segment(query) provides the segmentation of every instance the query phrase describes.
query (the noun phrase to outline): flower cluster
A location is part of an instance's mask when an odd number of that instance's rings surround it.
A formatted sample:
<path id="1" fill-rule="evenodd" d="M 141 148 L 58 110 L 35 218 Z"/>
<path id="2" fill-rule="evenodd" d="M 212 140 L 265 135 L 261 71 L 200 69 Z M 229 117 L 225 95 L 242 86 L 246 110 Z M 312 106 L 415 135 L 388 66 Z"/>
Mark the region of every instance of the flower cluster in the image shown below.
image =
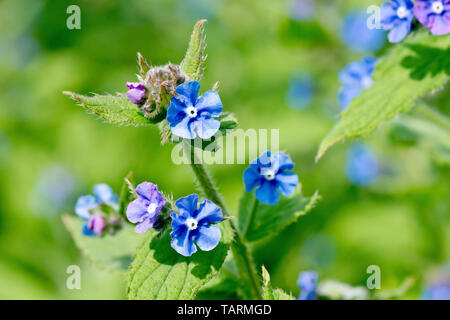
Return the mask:
<path id="1" fill-rule="evenodd" d="M 339 72 L 339 79 L 342 85 L 339 92 L 338 97 L 339 104 L 341 109 L 345 110 L 351 102 L 353 98 L 359 96 L 362 90 L 371 87 L 373 83 L 372 75 L 375 70 L 376 59 L 372 57 L 365 57 L 360 61 L 354 62 L 349 64 L 343 69 Z"/>
<path id="2" fill-rule="evenodd" d="M 255 196 L 260 202 L 272 205 L 276 204 L 279 201 L 279 192 L 284 196 L 288 196 L 292 194 L 298 184 L 298 176 L 294 173 L 289 171 L 294 168 L 294 164 L 288 156 L 280 152 L 277 153 L 271 156 L 271 151 L 266 151 L 257 159 L 252 161 L 249 167 L 244 172 L 243 177 L 246 191 L 249 192 L 256 188 Z"/>
<path id="3" fill-rule="evenodd" d="M 118 224 L 116 219 L 109 219 L 107 223 L 104 216 L 112 212 L 117 212 L 118 208 L 118 198 L 114 193 L 110 186 L 106 184 L 96 184 L 93 189 L 93 195 L 87 195 L 79 197 L 76 203 L 75 212 L 82 220 L 87 220 L 82 227 L 82 233 L 87 236 L 98 236 L 102 234 L 106 227 L 114 227 Z"/>
<path id="4" fill-rule="evenodd" d="M 416 0 L 415 3 L 411 0 L 390 0 L 383 4 L 380 11 L 381 17 L 381 25 L 384 30 L 389 30 L 388 38 L 390 42 L 396 43 L 405 38 L 411 31 L 414 16 L 423 25 L 430 30 L 433 35 L 445 35 L 450 33 L 450 0 Z"/>

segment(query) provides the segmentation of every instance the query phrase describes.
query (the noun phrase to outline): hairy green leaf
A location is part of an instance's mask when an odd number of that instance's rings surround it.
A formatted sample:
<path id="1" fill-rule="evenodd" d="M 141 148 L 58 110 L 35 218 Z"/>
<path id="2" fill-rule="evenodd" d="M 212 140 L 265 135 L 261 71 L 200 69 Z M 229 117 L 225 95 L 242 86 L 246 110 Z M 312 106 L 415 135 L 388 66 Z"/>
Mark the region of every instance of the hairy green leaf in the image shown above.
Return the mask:
<path id="1" fill-rule="evenodd" d="M 113 235 L 106 234 L 104 237 L 90 237 L 84 236 L 81 232 L 82 226 L 85 221 L 75 216 L 66 214 L 61 217 L 64 224 L 71 234 L 77 246 L 92 262 L 98 266 L 112 271 L 127 272 L 132 260 L 134 254 L 142 239 L 134 232 L 134 228 L 130 224 L 125 224 L 123 228 Z"/>
<path id="2" fill-rule="evenodd" d="M 222 232 L 222 238 L 220 243 L 212 250 L 208 252 L 199 250 L 190 257 L 185 257 L 176 252 L 170 245 L 171 237 L 168 229 L 162 234 L 158 235 L 154 230 L 148 231 L 144 240 L 138 249 L 134 260 L 131 267 L 128 282 L 128 295 L 129 299 L 145 300 L 154 299 L 160 300 L 167 299 L 193 299 L 202 286 L 217 274 L 223 263 L 227 254 L 232 237 L 229 225 L 226 221 L 219 224 Z"/>
<path id="3" fill-rule="evenodd" d="M 69 96 L 77 102 L 90 113 L 95 115 L 106 122 L 119 125 L 132 126 L 143 126 L 152 124 L 152 121 L 144 116 L 140 111 L 137 106 L 133 104 L 127 99 L 125 95 L 119 93 L 114 96 L 112 95 L 99 95 L 95 94 L 91 97 L 77 94 L 72 92 L 64 91 L 63 93 Z"/>
<path id="4" fill-rule="evenodd" d="M 450 74 L 450 35 L 444 36 L 432 36 L 425 30 L 420 30 L 410 35 L 403 43 L 394 46 L 390 52 L 380 60 L 373 75 L 374 82 L 371 88 L 362 91 L 361 95 L 353 100 L 348 108 L 341 114 L 341 118 L 321 143 L 316 157 L 316 161 L 323 155 L 330 146 L 344 139 L 364 136 L 372 132 L 383 122 L 391 119 L 397 114 L 408 111 L 413 105 L 415 100 L 428 92 L 443 86 Z"/>
<path id="5" fill-rule="evenodd" d="M 270 276 L 268 272 L 265 268 L 266 267 L 262 266 L 263 288 L 263 299 L 266 300 L 295 300 L 295 298 L 290 294 L 288 294 L 281 289 L 273 289 L 270 280 Z"/>
<path id="6" fill-rule="evenodd" d="M 244 235 L 247 241 L 256 241 L 277 234 L 284 228 L 290 224 L 294 223 L 300 216 L 305 214 L 312 209 L 320 197 L 316 190 L 313 196 L 308 198 L 303 196 L 299 193 L 295 193 L 292 197 L 281 197 L 277 204 L 271 205 L 260 203 L 256 198 L 253 192 L 244 192 L 240 200 L 239 213 L 239 228 Z M 253 222 L 247 227 L 250 213 L 256 204 L 256 209 Z"/>
<path id="7" fill-rule="evenodd" d="M 187 76 L 189 81 L 199 81 L 203 75 L 204 65 L 206 58 L 204 54 L 206 46 L 205 36 L 204 31 L 204 25 L 207 20 L 204 19 L 197 22 L 194 27 L 186 54 L 180 66 L 182 72 Z"/>

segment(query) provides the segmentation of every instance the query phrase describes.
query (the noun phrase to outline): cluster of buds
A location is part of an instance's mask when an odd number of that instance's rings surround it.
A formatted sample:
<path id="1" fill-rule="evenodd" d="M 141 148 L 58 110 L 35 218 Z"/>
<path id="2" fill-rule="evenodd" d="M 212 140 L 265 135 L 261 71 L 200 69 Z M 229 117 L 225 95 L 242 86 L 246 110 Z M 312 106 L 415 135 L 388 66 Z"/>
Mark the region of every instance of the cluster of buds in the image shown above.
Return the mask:
<path id="1" fill-rule="evenodd" d="M 138 54 L 138 62 L 140 67 L 140 71 L 137 77 L 139 81 L 138 83 L 127 82 L 128 91 L 127 98 L 133 103 L 138 105 L 144 116 L 155 122 L 159 122 L 165 118 L 168 107 L 170 103 L 170 99 L 174 96 L 176 87 L 186 81 L 186 77 L 181 71 L 179 66 L 171 63 L 161 66 L 151 67 L 145 60 L 139 52 Z"/>

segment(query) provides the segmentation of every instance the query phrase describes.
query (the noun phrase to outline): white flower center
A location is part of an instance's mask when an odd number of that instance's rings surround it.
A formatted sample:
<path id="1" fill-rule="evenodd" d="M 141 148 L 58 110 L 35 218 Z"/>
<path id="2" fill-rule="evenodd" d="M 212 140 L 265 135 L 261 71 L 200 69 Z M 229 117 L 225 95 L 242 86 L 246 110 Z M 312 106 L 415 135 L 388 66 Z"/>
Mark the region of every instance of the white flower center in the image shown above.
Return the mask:
<path id="1" fill-rule="evenodd" d="M 186 108 L 186 114 L 190 117 L 192 118 L 197 116 L 197 109 L 194 107 L 192 106 L 190 106 Z"/>
<path id="2" fill-rule="evenodd" d="M 197 229 L 198 221 L 196 219 L 192 218 L 188 218 L 185 223 L 188 229 L 192 231 L 193 230 Z"/>
<path id="3" fill-rule="evenodd" d="M 152 203 L 148 206 L 147 211 L 150 215 L 153 215 L 155 213 L 157 206 L 157 204 L 153 203 Z"/>
<path id="4" fill-rule="evenodd" d="M 270 180 L 269 181 L 274 179 L 276 175 L 276 172 L 275 171 L 271 169 L 266 169 L 268 170 L 264 170 L 260 173 L 265 177 L 266 180 Z"/>
<path id="5" fill-rule="evenodd" d="M 442 2 L 440 1 L 435 1 L 432 3 L 432 7 L 431 7 L 433 12 L 437 14 L 441 14 L 444 10 L 444 6 Z"/>
<path id="6" fill-rule="evenodd" d="M 373 81 L 371 77 L 366 76 L 366 77 L 363 78 L 361 82 L 362 87 L 366 89 L 370 87 L 373 83 Z"/>
<path id="7" fill-rule="evenodd" d="M 409 11 L 407 10 L 405 6 L 400 6 L 397 10 L 397 14 L 398 18 L 402 19 L 406 17 Z"/>

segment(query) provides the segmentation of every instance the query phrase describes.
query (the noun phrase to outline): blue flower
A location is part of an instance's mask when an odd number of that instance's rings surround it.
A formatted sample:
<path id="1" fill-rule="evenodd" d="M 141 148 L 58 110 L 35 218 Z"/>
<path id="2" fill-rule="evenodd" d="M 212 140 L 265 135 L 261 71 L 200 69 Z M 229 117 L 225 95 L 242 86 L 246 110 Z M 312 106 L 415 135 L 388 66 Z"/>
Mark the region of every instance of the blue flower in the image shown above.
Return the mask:
<path id="1" fill-rule="evenodd" d="M 347 158 L 346 167 L 346 174 L 348 179 L 354 184 L 359 186 L 363 186 L 368 185 L 375 181 L 379 174 L 380 170 L 378 160 L 374 152 L 367 146 L 363 144 L 353 144 L 349 150 Z"/>
<path id="2" fill-rule="evenodd" d="M 139 223 L 135 229 L 135 233 L 143 233 L 154 226 L 155 223 L 161 210 L 164 206 L 166 202 L 162 195 L 158 190 L 157 185 L 147 182 L 143 182 L 136 187 L 137 199 L 133 201 L 128 205 L 126 214 L 129 221 L 133 223 Z"/>
<path id="3" fill-rule="evenodd" d="M 276 153 L 271 157 L 271 151 L 266 151 L 257 159 L 252 161 L 249 167 L 244 172 L 243 176 L 245 187 L 247 192 L 251 192 L 256 186 L 257 188 L 255 194 L 256 197 L 260 202 L 272 205 L 276 204 L 279 199 L 279 192 L 286 197 L 292 194 L 298 184 L 298 177 L 294 172 L 288 172 L 294 168 L 294 164 L 288 156 L 280 152 Z"/>
<path id="4" fill-rule="evenodd" d="M 400 41 L 406 37 L 410 33 L 411 29 L 412 21 L 414 17 L 414 3 L 410 0 L 390 0 L 382 5 L 380 12 L 381 18 L 381 25 L 384 30 L 391 30 L 388 35 L 388 38 L 391 43 L 395 43 Z"/>
<path id="5" fill-rule="evenodd" d="M 346 15 L 341 26 L 341 37 L 344 43 L 352 50 L 358 52 L 376 52 L 382 48 L 385 42 L 385 33 L 383 30 L 375 29 L 369 29 L 367 25 L 367 15 L 365 11 L 357 10 Z"/>
<path id="6" fill-rule="evenodd" d="M 215 248 L 219 242 L 221 237 L 221 232 L 219 227 L 213 224 L 220 223 L 223 219 L 221 208 L 209 200 L 203 200 L 198 209 L 198 201 L 199 197 L 196 193 L 185 197 L 181 198 L 176 201 L 176 205 L 180 214 L 178 215 L 172 212 L 171 216 L 172 220 L 171 245 L 177 252 L 184 256 L 190 256 L 197 251 L 197 246 L 204 251 L 209 251 Z"/>
<path id="7" fill-rule="evenodd" d="M 83 224 L 82 231 L 83 234 L 89 236 L 101 234 L 105 226 L 105 222 L 99 213 L 92 214 L 92 212 L 100 208 L 101 205 L 106 205 L 117 211 L 118 209 L 118 198 L 107 184 L 96 184 L 93 189 L 95 195 L 87 195 L 79 197 L 76 203 L 75 212 L 82 220 L 89 220 Z"/>
<path id="8" fill-rule="evenodd" d="M 351 102 L 353 98 L 358 97 L 362 90 L 371 87 L 373 83 L 372 75 L 375 70 L 376 59 L 372 57 L 365 57 L 360 61 L 354 62 L 349 64 L 343 69 L 339 72 L 339 79 L 343 86 L 339 89 L 338 99 L 341 109 L 345 110 Z"/>
<path id="9" fill-rule="evenodd" d="M 428 281 L 427 279 L 427 284 L 421 294 L 421 300 L 450 300 L 450 264 L 446 265 L 442 266 L 432 272 L 431 274 L 427 275 Z"/>
<path id="10" fill-rule="evenodd" d="M 416 0 L 414 9 L 414 13 L 418 21 L 430 30 L 431 33 L 435 35 L 445 35 L 450 33 L 450 0 Z"/>
<path id="11" fill-rule="evenodd" d="M 177 87 L 176 91 L 177 95 L 171 99 L 171 103 L 168 109 L 167 115 L 167 119 L 170 125 L 171 132 L 175 135 L 187 139 L 193 139 L 197 136 L 203 139 L 210 139 L 218 130 L 220 126 L 220 122 L 215 118 L 221 114 L 223 107 L 218 93 L 210 90 L 205 92 L 201 97 L 198 97 L 200 86 L 199 82 L 194 81 L 192 82 L 186 82 Z"/>
<path id="12" fill-rule="evenodd" d="M 308 74 L 295 74 L 291 79 L 290 85 L 288 90 L 286 99 L 289 106 L 295 109 L 304 109 L 308 107 L 311 101 L 313 94 L 313 85 L 311 76 Z"/>
<path id="13" fill-rule="evenodd" d="M 301 273 L 300 273 L 299 277 L 297 281 L 297 286 L 301 289 L 300 294 L 298 297 L 298 300 L 315 300 L 317 296 L 317 292 L 318 276 L 317 272 L 311 271 L 306 271 Z"/>

